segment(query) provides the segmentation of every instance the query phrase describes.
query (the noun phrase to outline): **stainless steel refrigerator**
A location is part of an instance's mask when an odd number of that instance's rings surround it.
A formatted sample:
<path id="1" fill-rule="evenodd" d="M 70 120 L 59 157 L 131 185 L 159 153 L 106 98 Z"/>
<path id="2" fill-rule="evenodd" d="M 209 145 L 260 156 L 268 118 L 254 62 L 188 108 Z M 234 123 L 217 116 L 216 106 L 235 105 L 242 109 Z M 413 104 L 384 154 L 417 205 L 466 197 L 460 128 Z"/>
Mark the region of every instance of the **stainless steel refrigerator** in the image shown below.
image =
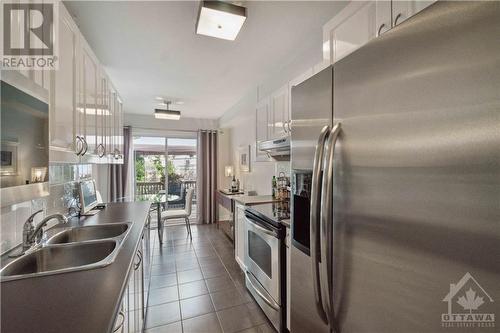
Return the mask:
<path id="1" fill-rule="evenodd" d="M 350 55 L 292 89 L 292 129 L 291 152 L 292 178 L 291 333 L 314 332 L 452 332 L 462 325 L 466 331 L 493 332 L 494 316 L 500 317 L 500 3 L 494 2 L 438 2 Z"/>

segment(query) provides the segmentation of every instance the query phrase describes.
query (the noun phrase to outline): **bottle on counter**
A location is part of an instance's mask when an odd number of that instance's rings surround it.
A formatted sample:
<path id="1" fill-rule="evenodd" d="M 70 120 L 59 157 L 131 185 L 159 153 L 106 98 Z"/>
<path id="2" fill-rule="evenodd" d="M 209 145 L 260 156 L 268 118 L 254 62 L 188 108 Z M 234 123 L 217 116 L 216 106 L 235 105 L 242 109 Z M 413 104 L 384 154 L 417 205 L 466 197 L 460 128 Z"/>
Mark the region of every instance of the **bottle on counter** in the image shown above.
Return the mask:
<path id="1" fill-rule="evenodd" d="M 276 196 L 277 183 L 276 178 L 274 175 L 272 178 L 272 197 L 275 198 Z"/>
<path id="2" fill-rule="evenodd" d="M 237 190 L 237 184 L 234 174 L 231 182 L 231 192 L 236 192 Z"/>

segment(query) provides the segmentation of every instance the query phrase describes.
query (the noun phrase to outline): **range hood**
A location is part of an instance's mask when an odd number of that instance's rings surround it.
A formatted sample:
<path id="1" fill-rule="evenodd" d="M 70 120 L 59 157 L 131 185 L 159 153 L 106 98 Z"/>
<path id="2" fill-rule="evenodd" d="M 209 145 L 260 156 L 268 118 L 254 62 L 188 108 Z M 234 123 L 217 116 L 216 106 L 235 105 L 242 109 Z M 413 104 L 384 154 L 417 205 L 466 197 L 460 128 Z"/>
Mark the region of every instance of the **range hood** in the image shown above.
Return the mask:
<path id="1" fill-rule="evenodd" d="M 269 157 L 278 160 L 289 160 L 290 154 L 290 137 L 286 136 L 278 139 L 263 141 L 259 142 L 258 147 L 259 150 L 267 153 Z"/>

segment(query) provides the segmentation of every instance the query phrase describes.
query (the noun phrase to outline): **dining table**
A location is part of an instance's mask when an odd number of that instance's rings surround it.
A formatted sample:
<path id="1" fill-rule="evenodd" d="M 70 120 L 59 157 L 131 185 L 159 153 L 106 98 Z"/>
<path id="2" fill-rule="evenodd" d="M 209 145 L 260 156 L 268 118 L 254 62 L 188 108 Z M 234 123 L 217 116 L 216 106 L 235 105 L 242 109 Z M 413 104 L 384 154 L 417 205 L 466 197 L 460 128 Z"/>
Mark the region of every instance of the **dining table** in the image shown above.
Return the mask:
<path id="1" fill-rule="evenodd" d="M 161 218 L 162 207 L 168 208 L 168 203 L 171 202 L 176 201 L 180 199 L 180 195 L 170 194 L 166 195 L 165 191 L 161 191 L 156 194 L 139 194 L 135 196 L 135 201 L 147 201 L 151 202 L 151 208 L 150 212 L 155 211 L 157 212 L 157 221 L 158 235 L 160 244 L 164 243 L 163 242 L 163 222 Z"/>

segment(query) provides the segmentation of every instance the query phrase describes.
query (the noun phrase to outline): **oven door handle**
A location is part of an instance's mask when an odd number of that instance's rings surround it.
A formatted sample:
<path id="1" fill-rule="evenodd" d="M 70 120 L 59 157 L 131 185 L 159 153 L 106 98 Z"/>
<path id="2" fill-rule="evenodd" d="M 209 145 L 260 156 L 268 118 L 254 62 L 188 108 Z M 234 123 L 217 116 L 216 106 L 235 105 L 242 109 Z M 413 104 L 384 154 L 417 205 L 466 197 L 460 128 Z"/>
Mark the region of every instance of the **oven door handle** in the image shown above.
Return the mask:
<path id="1" fill-rule="evenodd" d="M 279 236 L 274 232 L 259 225 L 252 221 L 254 220 L 249 217 L 250 216 L 245 215 L 245 216 L 247 220 L 252 226 L 254 228 L 268 235 L 275 237 Z"/>
<path id="2" fill-rule="evenodd" d="M 275 310 L 278 311 L 280 310 L 280 306 L 273 300 L 268 299 L 259 289 L 255 284 L 254 282 L 255 278 L 252 275 L 252 274 L 247 271 L 245 273 L 248 280 L 250 284 L 253 289 L 264 302 L 269 306 Z"/>

